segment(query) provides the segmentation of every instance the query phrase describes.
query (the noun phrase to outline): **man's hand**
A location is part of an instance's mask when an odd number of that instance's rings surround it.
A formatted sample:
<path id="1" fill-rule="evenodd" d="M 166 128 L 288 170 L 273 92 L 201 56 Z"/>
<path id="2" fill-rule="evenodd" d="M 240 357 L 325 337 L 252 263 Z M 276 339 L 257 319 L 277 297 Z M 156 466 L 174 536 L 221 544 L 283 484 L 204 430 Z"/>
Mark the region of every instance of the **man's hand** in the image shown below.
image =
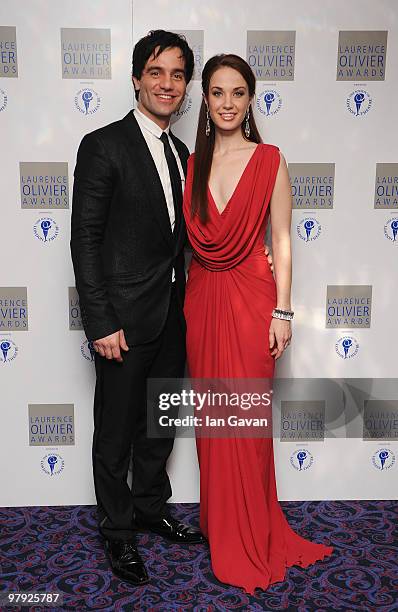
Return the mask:
<path id="1" fill-rule="evenodd" d="M 122 329 L 103 338 L 94 341 L 93 344 L 94 348 L 101 356 L 105 357 L 110 360 L 114 359 L 119 362 L 123 361 L 121 350 L 128 351 L 129 347 L 127 346 L 123 330 Z"/>
<path id="2" fill-rule="evenodd" d="M 265 254 L 267 257 L 268 262 L 270 266 L 271 272 L 273 272 L 273 260 L 269 250 L 269 248 L 265 243 L 264 248 Z"/>

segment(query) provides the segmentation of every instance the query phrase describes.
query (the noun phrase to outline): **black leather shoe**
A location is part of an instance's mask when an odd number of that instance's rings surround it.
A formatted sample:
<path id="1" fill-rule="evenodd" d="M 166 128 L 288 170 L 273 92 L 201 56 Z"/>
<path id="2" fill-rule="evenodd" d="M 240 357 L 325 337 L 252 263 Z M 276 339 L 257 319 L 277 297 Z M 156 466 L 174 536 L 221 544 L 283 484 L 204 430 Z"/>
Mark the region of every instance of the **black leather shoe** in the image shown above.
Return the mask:
<path id="1" fill-rule="evenodd" d="M 195 530 L 173 518 L 170 517 L 161 519 L 155 522 L 146 522 L 136 519 L 136 526 L 138 530 L 148 530 L 160 535 L 173 542 L 185 543 L 190 544 L 206 542 L 206 538 L 200 532 Z"/>
<path id="2" fill-rule="evenodd" d="M 105 540 L 105 548 L 108 555 L 113 573 L 121 579 L 137 586 L 145 584 L 149 582 L 149 578 L 144 564 L 133 542 L 128 542 L 121 540 Z"/>

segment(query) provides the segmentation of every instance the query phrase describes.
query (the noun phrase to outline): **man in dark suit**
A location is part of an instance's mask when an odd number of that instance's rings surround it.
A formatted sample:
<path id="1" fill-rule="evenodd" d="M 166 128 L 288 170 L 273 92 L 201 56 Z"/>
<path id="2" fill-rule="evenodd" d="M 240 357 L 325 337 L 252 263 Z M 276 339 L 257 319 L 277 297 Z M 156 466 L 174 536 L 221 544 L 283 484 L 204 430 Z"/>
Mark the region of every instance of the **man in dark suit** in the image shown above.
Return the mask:
<path id="1" fill-rule="evenodd" d="M 169 513 L 166 502 L 172 493 L 165 465 L 173 447 L 173 438 L 149 438 L 146 434 L 146 382 L 148 378 L 182 378 L 184 374 L 185 352 L 185 326 L 183 310 L 185 280 L 183 251 L 185 234 L 182 212 L 182 195 L 188 148 L 169 131 L 170 117 L 181 105 L 194 68 L 193 54 L 184 38 L 174 33 L 157 30 L 140 40 L 135 47 L 133 55 L 133 79 L 138 106 L 121 120 L 90 133 L 83 138 L 78 151 L 73 194 L 71 249 L 83 324 L 88 339 L 92 340 L 96 351 L 96 385 L 94 407 L 93 469 L 100 531 L 103 536 L 113 571 L 133 584 L 143 584 L 149 580 L 146 569 L 136 548 L 133 529 L 149 529 L 176 542 L 189 543 L 204 542 L 203 535 L 174 519 Z M 126 482 L 132 445 L 133 478 L 131 491 Z"/>

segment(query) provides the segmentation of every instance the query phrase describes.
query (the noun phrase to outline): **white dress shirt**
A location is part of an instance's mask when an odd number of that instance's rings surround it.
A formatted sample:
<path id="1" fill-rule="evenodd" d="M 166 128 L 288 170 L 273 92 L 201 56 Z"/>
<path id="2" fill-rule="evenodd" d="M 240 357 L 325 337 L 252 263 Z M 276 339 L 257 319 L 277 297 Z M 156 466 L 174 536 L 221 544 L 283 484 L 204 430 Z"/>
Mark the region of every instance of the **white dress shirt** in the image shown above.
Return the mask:
<path id="1" fill-rule="evenodd" d="M 172 231 L 174 230 L 175 220 L 175 215 L 172 189 L 167 162 L 164 151 L 164 146 L 160 138 L 164 131 L 168 136 L 171 148 L 176 160 L 180 175 L 182 184 L 182 192 L 184 191 L 185 183 L 185 178 L 182 166 L 176 149 L 172 140 L 169 136 L 169 126 L 163 131 L 157 124 L 144 114 L 137 108 L 134 111 L 134 115 L 145 139 L 155 164 L 163 189 L 166 201 Z M 175 272 L 173 268 L 172 275 L 172 283 L 175 279 Z"/>

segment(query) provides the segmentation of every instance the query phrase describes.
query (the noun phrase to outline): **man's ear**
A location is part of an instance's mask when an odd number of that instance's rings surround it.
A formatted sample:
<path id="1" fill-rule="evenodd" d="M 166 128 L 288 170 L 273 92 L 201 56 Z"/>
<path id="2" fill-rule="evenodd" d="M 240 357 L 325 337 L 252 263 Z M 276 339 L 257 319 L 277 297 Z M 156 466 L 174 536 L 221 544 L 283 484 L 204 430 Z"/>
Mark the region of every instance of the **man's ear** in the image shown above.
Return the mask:
<path id="1" fill-rule="evenodd" d="M 132 80 L 135 90 L 138 91 L 140 90 L 140 80 L 133 76 L 132 75 Z"/>

